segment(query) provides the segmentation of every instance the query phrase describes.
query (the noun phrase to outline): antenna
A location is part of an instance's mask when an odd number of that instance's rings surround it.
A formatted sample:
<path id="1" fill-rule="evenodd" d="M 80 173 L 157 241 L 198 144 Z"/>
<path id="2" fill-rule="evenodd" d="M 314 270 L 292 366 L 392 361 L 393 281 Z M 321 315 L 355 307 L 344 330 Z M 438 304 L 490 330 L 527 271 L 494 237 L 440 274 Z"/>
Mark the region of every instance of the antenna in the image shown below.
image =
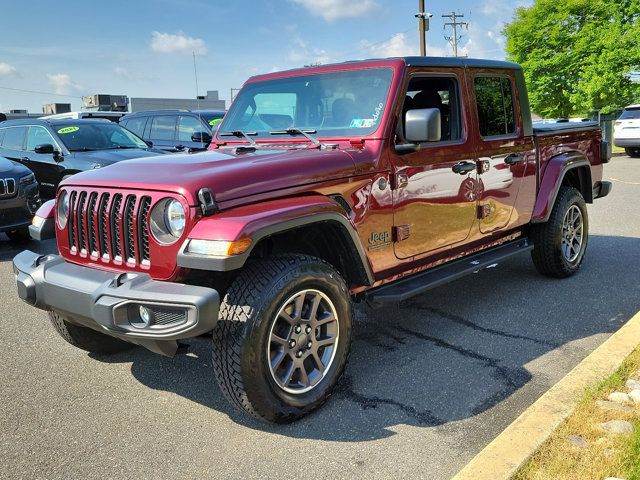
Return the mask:
<path id="1" fill-rule="evenodd" d="M 451 44 L 453 49 L 454 57 L 458 57 L 458 42 L 462 39 L 462 35 L 458 35 L 457 31 L 458 27 L 463 27 L 468 30 L 469 23 L 461 21 L 456 20 L 460 18 L 464 18 L 464 14 L 458 14 L 454 11 L 447 15 L 442 15 L 442 18 L 447 18 L 452 21 L 444 23 L 444 30 L 448 26 L 452 26 L 453 35 L 449 36 L 445 35 L 444 38 Z"/>
<path id="2" fill-rule="evenodd" d="M 200 119 L 200 121 L 203 121 L 200 111 L 199 94 L 199 90 L 198 79 L 196 61 L 195 51 L 192 51 L 193 58 L 194 72 L 196 88 L 196 103 L 198 112 L 198 116 Z M 201 141 L 201 147 L 205 148 L 204 147 L 204 142 Z"/>

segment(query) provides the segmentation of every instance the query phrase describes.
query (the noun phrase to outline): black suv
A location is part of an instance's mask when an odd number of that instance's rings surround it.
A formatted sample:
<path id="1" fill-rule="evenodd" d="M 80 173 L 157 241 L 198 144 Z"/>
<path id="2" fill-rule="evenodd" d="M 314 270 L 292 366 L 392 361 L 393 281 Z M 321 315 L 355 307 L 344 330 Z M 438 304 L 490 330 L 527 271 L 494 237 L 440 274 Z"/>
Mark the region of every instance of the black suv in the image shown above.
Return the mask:
<path id="1" fill-rule="evenodd" d="M 64 178 L 79 172 L 103 167 L 122 160 L 159 155 L 167 152 L 151 149 L 147 143 L 123 127 L 107 120 L 35 119 L 8 120 L 0 124 L 0 156 L 22 163 L 33 171 L 40 186 L 41 195 L 48 198 L 53 197 L 60 181 Z"/>
<path id="2" fill-rule="evenodd" d="M 34 174 L 26 167 L 16 162 L 0 157 L 0 232 L 5 232 L 12 241 L 24 241 L 29 239 L 29 233 L 28 228 L 36 211 L 40 205 L 40 197 L 38 191 L 38 186 Z"/>
<path id="3" fill-rule="evenodd" d="M 226 111 L 210 110 L 158 110 L 133 113 L 125 116 L 120 119 L 119 123 L 146 141 L 151 142 L 154 147 L 172 152 L 187 150 L 200 150 L 208 148 L 212 138 L 212 132 L 225 115 Z"/>

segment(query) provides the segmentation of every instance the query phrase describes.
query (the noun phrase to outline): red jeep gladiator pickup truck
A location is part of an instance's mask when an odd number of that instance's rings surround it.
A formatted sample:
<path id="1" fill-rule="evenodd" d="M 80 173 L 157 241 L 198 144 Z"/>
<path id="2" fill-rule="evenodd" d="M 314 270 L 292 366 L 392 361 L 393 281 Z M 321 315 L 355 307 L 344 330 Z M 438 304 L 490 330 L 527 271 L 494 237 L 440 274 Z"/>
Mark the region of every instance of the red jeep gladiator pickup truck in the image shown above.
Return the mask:
<path id="1" fill-rule="evenodd" d="M 610 149 L 596 124 L 533 127 L 521 67 L 507 62 L 446 58 L 410 57 L 344 63 L 256 76 L 247 81 L 220 125 L 209 151 L 132 160 L 71 177 L 60 184 L 55 202 L 40 208 L 31 230 L 35 238 L 56 238 L 60 255 L 41 255 L 25 250 L 13 259 L 19 296 L 29 304 L 48 311 L 53 326 L 66 342 L 90 352 L 113 353 L 137 344 L 170 357 L 187 349 L 179 340 L 212 333 L 213 371 L 222 392 L 236 407 L 259 418 L 277 422 L 292 422 L 321 405 L 333 391 L 345 368 L 352 335 L 352 303 L 379 305 L 400 301 L 523 252 L 530 252 L 537 270 L 554 278 L 571 276 L 581 267 L 588 241 L 587 203 L 609 194 L 611 183 L 601 181 L 603 165 L 610 159 Z"/>

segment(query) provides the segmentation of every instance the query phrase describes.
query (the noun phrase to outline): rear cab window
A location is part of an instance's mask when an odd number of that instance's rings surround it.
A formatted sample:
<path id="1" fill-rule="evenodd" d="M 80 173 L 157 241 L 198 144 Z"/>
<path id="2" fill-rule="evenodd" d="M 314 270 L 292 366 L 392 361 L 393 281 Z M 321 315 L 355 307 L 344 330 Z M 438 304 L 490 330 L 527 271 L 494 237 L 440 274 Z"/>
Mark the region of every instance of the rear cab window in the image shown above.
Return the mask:
<path id="1" fill-rule="evenodd" d="M 475 76 L 474 83 L 477 110 L 480 133 L 481 137 L 485 138 L 489 137 L 514 136 L 517 128 L 515 110 L 515 104 L 512 81 L 509 77 L 503 76 L 483 76 Z"/>

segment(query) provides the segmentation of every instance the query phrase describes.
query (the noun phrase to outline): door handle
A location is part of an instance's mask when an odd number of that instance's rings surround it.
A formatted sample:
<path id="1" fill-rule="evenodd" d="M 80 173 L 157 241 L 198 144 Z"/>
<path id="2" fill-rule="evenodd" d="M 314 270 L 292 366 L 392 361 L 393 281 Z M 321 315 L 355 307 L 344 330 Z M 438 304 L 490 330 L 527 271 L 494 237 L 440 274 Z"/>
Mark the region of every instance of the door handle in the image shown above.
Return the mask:
<path id="1" fill-rule="evenodd" d="M 511 154 L 505 158 L 504 163 L 511 166 L 525 161 L 525 157 L 521 155 L 517 154 Z"/>
<path id="2" fill-rule="evenodd" d="M 32 160 L 28 157 L 22 157 L 21 160 L 23 162 L 29 162 Z"/>
<path id="3" fill-rule="evenodd" d="M 175 147 L 176 151 L 183 151 L 185 148 L 185 146 L 183 145 L 176 145 Z"/>
<path id="4" fill-rule="evenodd" d="M 466 174 L 476 170 L 477 168 L 476 164 L 474 162 L 464 161 L 454 165 L 452 168 L 453 172 L 461 175 L 465 175 Z"/>

